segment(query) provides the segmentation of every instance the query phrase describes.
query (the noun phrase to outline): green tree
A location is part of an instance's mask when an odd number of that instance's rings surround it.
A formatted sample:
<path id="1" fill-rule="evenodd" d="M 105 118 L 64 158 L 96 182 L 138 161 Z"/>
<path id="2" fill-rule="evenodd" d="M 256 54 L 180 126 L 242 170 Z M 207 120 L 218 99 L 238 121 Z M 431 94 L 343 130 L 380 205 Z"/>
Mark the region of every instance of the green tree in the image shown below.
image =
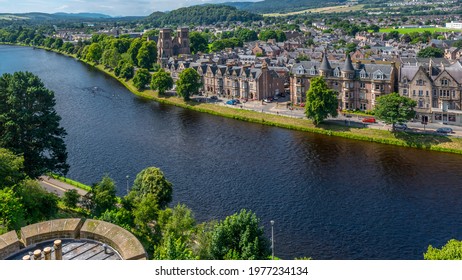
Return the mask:
<path id="1" fill-rule="evenodd" d="M 424 259 L 427 260 L 462 260 L 462 242 L 454 239 L 451 239 L 440 249 L 435 248 L 430 245 L 429 246 L 426 253 L 424 253 Z"/>
<path id="2" fill-rule="evenodd" d="M 316 77 L 311 80 L 310 87 L 306 94 L 305 115 L 306 113 L 307 118 L 312 119 L 315 125 L 319 124 L 321 122 L 330 115 L 333 117 L 337 117 L 337 111 L 338 105 L 337 96 L 335 92 L 327 87 L 326 83 L 322 77 Z"/>
<path id="3" fill-rule="evenodd" d="M 383 121 L 387 124 L 392 124 L 394 130 L 394 125 L 398 123 L 399 124 L 407 122 L 412 119 L 415 115 L 414 107 L 416 106 L 416 101 L 404 96 L 401 96 L 397 93 L 391 93 L 377 98 L 376 102 L 376 106 L 374 112 L 375 116 Z"/>
<path id="4" fill-rule="evenodd" d="M 192 53 L 194 54 L 200 52 L 205 53 L 203 52 L 207 52 L 208 46 L 208 42 L 206 37 L 201 34 L 203 33 L 197 32 L 191 32 L 189 36 L 190 42 L 190 48 Z"/>
<path id="5" fill-rule="evenodd" d="M 441 49 L 433 47 L 428 47 L 421 50 L 417 53 L 417 57 L 424 58 L 439 58 L 443 57 L 444 53 Z"/>
<path id="6" fill-rule="evenodd" d="M 12 74 L 5 74 L 0 77 L 0 146 L 8 149 L 16 154 L 22 154 L 24 158 L 24 167 L 26 174 L 33 178 L 50 171 L 66 174 L 69 167 L 66 163 L 67 155 L 64 140 L 66 133 L 64 129 L 59 126 L 60 117 L 54 109 L 55 101 L 53 92 L 45 88 L 43 84 L 38 77 L 29 72 L 19 72 Z"/>
<path id="7" fill-rule="evenodd" d="M 190 100 L 190 96 L 194 94 L 198 93 L 199 89 L 202 85 L 200 76 L 195 69 L 191 68 L 190 68 L 183 70 L 179 75 L 179 80 L 176 82 L 177 86 L 177 91 L 178 93 L 185 101 Z"/>
<path id="8" fill-rule="evenodd" d="M 347 43 L 346 46 L 346 50 L 345 50 L 348 55 L 350 53 L 356 51 L 357 47 L 357 44 L 355 43 Z"/>
<path id="9" fill-rule="evenodd" d="M 16 186 L 15 190 L 17 194 L 21 199 L 25 213 L 26 213 L 25 218 L 28 224 L 34 223 L 52 218 L 57 214 L 58 210 L 58 197 L 54 194 L 48 192 L 43 189 L 36 180 L 25 180 Z"/>
<path id="10" fill-rule="evenodd" d="M 141 47 L 143 42 L 141 38 L 135 38 L 131 43 L 129 48 L 127 52 L 129 54 L 131 61 L 133 65 L 137 65 L 138 61 L 137 58 L 138 52 Z"/>
<path id="11" fill-rule="evenodd" d="M 63 201 L 65 206 L 71 208 L 75 208 L 80 199 L 80 196 L 76 189 L 70 189 L 72 190 L 67 190 L 64 194 Z"/>
<path id="12" fill-rule="evenodd" d="M 105 175 L 100 182 L 97 183 L 92 189 L 90 193 L 91 206 L 93 214 L 96 216 L 99 216 L 107 210 L 110 210 L 114 208 L 116 203 L 116 190 L 114 181 L 107 175 Z"/>
<path id="13" fill-rule="evenodd" d="M 97 64 L 98 63 L 102 56 L 103 52 L 102 48 L 99 43 L 92 43 L 88 48 L 85 58 L 88 60 Z"/>
<path id="14" fill-rule="evenodd" d="M 159 70 L 152 75 L 151 85 L 151 89 L 156 90 L 158 91 L 160 95 L 166 94 L 165 93 L 165 92 L 173 87 L 173 79 L 170 74 L 170 73 L 166 72 L 163 68 L 160 68 Z"/>
<path id="15" fill-rule="evenodd" d="M 0 190 L 4 187 L 11 187 L 19 182 L 25 178 L 24 167 L 24 160 L 22 156 L 17 156 L 10 151 L 4 148 L 0 148 Z"/>
<path id="16" fill-rule="evenodd" d="M 157 56 L 157 50 L 156 43 L 153 41 L 145 41 L 147 42 L 143 42 L 141 47 L 140 48 L 136 57 L 137 59 L 137 64 L 139 67 L 148 69 L 152 68 L 152 65 L 156 62 Z"/>
<path id="17" fill-rule="evenodd" d="M 165 177 L 163 173 L 159 168 L 153 167 L 148 167 L 139 172 L 136 177 L 132 189 L 129 194 L 127 198 L 131 201 L 135 201 L 151 193 L 154 196 L 156 203 L 155 203 L 159 209 L 163 209 L 171 202 L 172 198 L 172 185 Z"/>
<path id="18" fill-rule="evenodd" d="M 102 63 L 107 66 L 113 69 L 117 67 L 120 60 L 121 60 L 121 56 L 117 49 L 115 48 L 109 48 L 104 51 L 102 55 Z"/>
<path id="19" fill-rule="evenodd" d="M 263 228 L 259 226 L 259 220 L 253 212 L 243 209 L 240 212 L 227 217 L 215 227 L 212 237 L 211 251 L 213 259 L 230 259 L 253 260 L 261 260 L 266 259 L 270 254 L 269 240 L 264 236 L 264 232 Z"/>
<path id="20" fill-rule="evenodd" d="M 146 69 L 139 69 L 136 73 L 133 79 L 133 83 L 135 87 L 139 90 L 144 89 L 146 85 L 150 82 L 151 78 L 151 76 L 148 70 Z"/>
<path id="21" fill-rule="evenodd" d="M 17 230 L 24 225 L 24 215 L 25 215 L 22 204 L 20 198 L 15 195 L 14 191 L 10 188 L 5 188 L 0 191 L 0 232 L 5 232 L 9 230 Z"/>
<path id="22" fill-rule="evenodd" d="M 191 210 L 184 205 L 179 204 L 173 208 L 168 208 L 159 212 L 157 222 L 161 231 L 162 238 L 160 244 L 155 247 L 155 259 L 174 260 L 182 260 L 195 259 L 193 252 L 191 248 L 192 244 L 195 244 L 193 237 L 195 230 L 195 220 Z"/>

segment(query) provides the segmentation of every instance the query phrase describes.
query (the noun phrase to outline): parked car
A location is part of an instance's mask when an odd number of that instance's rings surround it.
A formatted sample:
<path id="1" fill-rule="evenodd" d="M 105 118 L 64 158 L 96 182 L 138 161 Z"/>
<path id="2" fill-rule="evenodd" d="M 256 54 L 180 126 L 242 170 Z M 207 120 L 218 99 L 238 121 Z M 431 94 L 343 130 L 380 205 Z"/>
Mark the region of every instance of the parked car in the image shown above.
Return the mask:
<path id="1" fill-rule="evenodd" d="M 442 127 L 440 128 L 439 128 L 435 131 L 438 133 L 442 133 L 446 134 L 449 133 L 453 133 L 453 132 L 452 128 L 448 127 Z"/>
<path id="2" fill-rule="evenodd" d="M 218 100 L 218 97 L 216 96 L 211 96 L 210 99 L 213 100 Z"/>
<path id="3" fill-rule="evenodd" d="M 399 130 L 406 130 L 408 128 L 406 124 L 394 124 L 394 129 Z"/>
<path id="4" fill-rule="evenodd" d="M 376 123 L 376 119 L 374 118 L 365 118 L 361 121 L 364 123 Z"/>
<path id="5" fill-rule="evenodd" d="M 236 100 L 229 100 L 225 103 L 229 105 L 236 105 L 236 103 L 237 105 Z"/>
<path id="6" fill-rule="evenodd" d="M 271 103 L 271 100 L 269 98 L 266 98 L 262 100 L 267 103 Z"/>

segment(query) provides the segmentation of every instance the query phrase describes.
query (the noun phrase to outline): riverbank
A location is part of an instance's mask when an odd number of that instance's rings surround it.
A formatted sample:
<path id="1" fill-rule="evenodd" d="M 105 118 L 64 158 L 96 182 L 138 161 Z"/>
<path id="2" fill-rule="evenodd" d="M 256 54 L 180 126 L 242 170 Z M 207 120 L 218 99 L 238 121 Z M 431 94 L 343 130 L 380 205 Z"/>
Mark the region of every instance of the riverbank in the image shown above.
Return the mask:
<path id="1" fill-rule="evenodd" d="M 131 80 L 127 81 L 116 77 L 113 71 L 101 65 L 97 65 L 82 59 L 78 60 L 92 66 L 116 79 L 134 94 L 140 97 L 162 103 L 176 106 L 196 111 L 215 115 L 239 120 L 257 123 L 290 129 L 346 138 L 357 140 L 407 147 L 444 152 L 462 154 L 462 139 L 453 137 L 425 134 L 416 134 L 400 132 L 393 133 L 388 131 L 366 128 L 347 127 L 342 125 L 326 123 L 316 126 L 309 120 L 265 113 L 207 103 L 202 103 L 194 101 L 185 101 L 181 98 L 173 96 L 159 96 L 157 92 L 149 89 L 140 91 L 135 88 Z M 76 56 L 61 52 L 52 49 L 42 48 L 51 51 L 65 55 L 77 59 Z"/>

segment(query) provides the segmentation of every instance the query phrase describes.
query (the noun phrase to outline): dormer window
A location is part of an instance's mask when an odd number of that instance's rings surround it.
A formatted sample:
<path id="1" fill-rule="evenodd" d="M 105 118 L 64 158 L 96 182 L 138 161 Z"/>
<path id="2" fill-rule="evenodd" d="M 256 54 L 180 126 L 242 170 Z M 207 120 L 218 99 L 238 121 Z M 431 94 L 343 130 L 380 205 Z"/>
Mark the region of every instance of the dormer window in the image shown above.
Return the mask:
<path id="1" fill-rule="evenodd" d="M 298 74 L 304 74 L 304 68 L 300 66 L 299 68 L 298 66 L 297 73 Z"/>
<path id="2" fill-rule="evenodd" d="M 338 69 L 337 67 L 334 71 L 334 76 L 336 77 L 340 77 L 340 73 L 341 74 L 339 70 Z"/>
<path id="3" fill-rule="evenodd" d="M 441 81 L 441 85 L 444 86 L 448 86 L 449 85 L 449 81 L 446 79 L 442 79 Z"/>
<path id="4" fill-rule="evenodd" d="M 360 78 L 366 78 L 367 76 L 367 74 L 364 70 L 360 72 Z"/>
<path id="5" fill-rule="evenodd" d="M 310 71 L 310 75 L 316 75 L 316 70 L 313 68 L 311 68 Z"/>

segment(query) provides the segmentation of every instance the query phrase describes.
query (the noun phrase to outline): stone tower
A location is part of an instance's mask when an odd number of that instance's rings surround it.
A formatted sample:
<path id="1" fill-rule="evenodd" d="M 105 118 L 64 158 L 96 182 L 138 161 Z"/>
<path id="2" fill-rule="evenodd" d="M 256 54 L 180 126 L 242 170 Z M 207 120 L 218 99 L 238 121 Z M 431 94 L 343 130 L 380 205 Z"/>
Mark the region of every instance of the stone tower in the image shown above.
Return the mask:
<path id="1" fill-rule="evenodd" d="M 179 28 L 177 31 L 177 43 L 179 48 L 178 50 L 178 54 L 190 54 L 190 46 L 189 33 L 189 29 L 187 28 Z"/>
<path id="2" fill-rule="evenodd" d="M 158 51 L 158 59 L 160 63 L 165 63 L 169 58 L 173 56 L 177 56 L 183 54 L 190 54 L 190 49 L 189 28 L 180 28 L 177 30 L 176 37 L 172 38 L 173 33 L 172 29 L 164 28 L 160 29 L 159 38 L 157 43 Z"/>
<path id="3" fill-rule="evenodd" d="M 164 29 L 160 29 L 159 37 L 157 45 L 158 49 L 158 59 L 161 60 L 173 56 L 173 47 L 172 34 L 172 30 L 167 28 L 162 28 Z"/>

